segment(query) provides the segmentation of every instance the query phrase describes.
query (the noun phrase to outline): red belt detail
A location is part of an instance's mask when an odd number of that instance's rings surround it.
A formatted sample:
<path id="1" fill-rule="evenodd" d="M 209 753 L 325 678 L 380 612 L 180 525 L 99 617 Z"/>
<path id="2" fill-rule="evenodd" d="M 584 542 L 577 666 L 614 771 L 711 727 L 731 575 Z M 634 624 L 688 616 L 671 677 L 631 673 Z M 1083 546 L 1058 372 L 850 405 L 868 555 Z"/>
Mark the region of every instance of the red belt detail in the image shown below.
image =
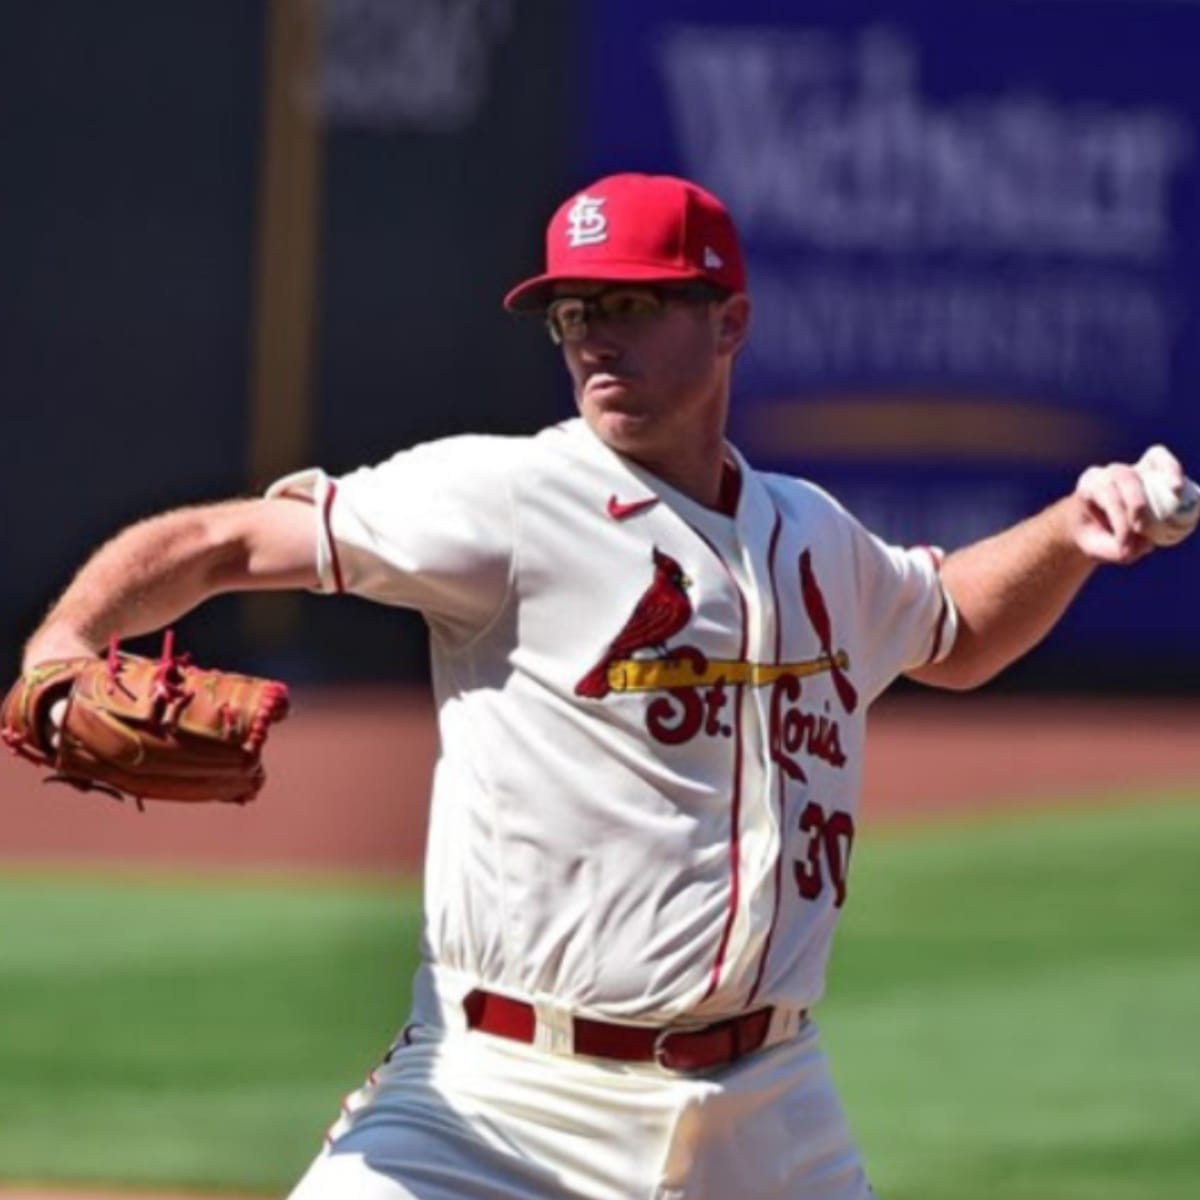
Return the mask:
<path id="1" fill-rule="evenodd" d="M 767 1007 L 695 1029 L 651 1028 L 608 1023 L 580 1017 L 572 1018 L 574 1052 L 581 1055 L 633 1062 L 656 1062 L 666 1069 L 684 1072 L 701 1071 L 727 1065 L 763 1046 L 769 1030 L 773 1010 Z M 469 1028 L 532 1045 L 535 1037 L 536 1015 L 533 1005 L 476 988 L 465 996 L 463 1003 Z"/>

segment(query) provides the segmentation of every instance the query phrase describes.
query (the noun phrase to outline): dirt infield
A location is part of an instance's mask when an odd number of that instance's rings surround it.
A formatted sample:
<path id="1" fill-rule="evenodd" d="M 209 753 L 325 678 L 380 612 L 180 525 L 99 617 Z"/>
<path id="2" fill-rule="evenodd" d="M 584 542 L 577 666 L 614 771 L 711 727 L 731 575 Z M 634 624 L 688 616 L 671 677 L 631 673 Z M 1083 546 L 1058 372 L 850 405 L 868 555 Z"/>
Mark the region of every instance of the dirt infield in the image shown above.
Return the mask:
<path id="1" fill-rule="evenodd" d="M 245 808 L 154 804 L 146 812 L 62 787 L 43 787 L 36 772 L 9 756 L 0 757 L 0 791 L 4 805 L 0 862 L 229 870 L 388 872 L 419 870 L 426 827 L 426 796 L 437 745 L 431 708 L 426 696 L 394 691 L 358 691 L 297 695 L 293 716 L 273 734 L 267 757 L 270 779 L 259 801 Z M 1200 701 L 1087 701 L 991 699 L 977 696 L 886 700 L 873 712 L 866 776 L 866 826 L 884 827 L 1038 803 L 1093 803 L 1100 797 L 1176 788 L 1200 790 Z M 30 1190 L 0 1190 L 0 1200 L 201 1200 L 195 1195 Z"/>
<path id="2" fill-rule="evenodd" d="M 43 786 L 37 772 L 18 759 L 0 755 L 0 791 L 4 805 L 0 859 L 88 864 L 154 864 L 185 867 L 349 872 L 419 870 L 425 834 L 427 792 L 437 745 L 431 707 L 426 696 L 394 690 L 299 694 L 292 717 L 274 733 L 267 754 L 270 782 L 257 802 L 249 806 L 149 805 L 146 813 L 58 785 Z M 865 824 L 894 824 L 1052 798 L 1057 803 L 1135 788 L 1151 789 L 1200 783 L 1200 701 L 1040 701 L 971 697 L 885 699 L 872 714 L 866 777 Z"/>

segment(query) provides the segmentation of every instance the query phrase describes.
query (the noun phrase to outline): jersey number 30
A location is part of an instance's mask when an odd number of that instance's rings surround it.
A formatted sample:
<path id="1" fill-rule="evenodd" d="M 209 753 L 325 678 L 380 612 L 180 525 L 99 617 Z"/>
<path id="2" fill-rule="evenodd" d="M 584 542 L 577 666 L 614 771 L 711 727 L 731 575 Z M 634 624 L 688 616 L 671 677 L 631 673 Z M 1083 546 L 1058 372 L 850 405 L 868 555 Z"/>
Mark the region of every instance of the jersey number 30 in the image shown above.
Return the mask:
<path id="1" fill-rule="evenodd" d="M 818 803 L 810 801 L 799 817 L 799 831 L 807 839 L 802 854 L 793 863 L 794 876 L 800 896 L 811 902 L 819 897 L 828 879 L 834 890 L 834 906 L 840 908 L 846 900 L 849 862 L 855 831 L 853 819 L 847 812 L 835 811 L 827 815 Z"/>

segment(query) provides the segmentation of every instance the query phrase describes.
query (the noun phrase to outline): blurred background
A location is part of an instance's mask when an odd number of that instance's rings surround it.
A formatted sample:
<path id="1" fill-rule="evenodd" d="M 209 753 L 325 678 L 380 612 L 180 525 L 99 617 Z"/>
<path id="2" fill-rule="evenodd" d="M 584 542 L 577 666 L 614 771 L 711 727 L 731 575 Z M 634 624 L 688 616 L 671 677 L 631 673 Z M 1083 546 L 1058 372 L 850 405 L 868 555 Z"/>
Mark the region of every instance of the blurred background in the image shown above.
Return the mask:
<path id="1" fill-rule="evenodd" d="M 753 462 L 815 478 L 888 538 L 954 546 L 1006 525 L 1071 487 L 1081 467 L 1167 442 L 1199 472 L 1200 220 L 1197 197 L 1200 13 L 1194 4 L 1078 0 L 878 3 L 764 0 L 567 3 L 543 0 L 152 0 L 6 5 L 0 42 L 0 127 L 5 163 L 0 244 L 0 498 L 0 656 L 14 668 L 21 642 L 86 553 L 126 522 L 168 506 L 258 491 L 278 475 L 315 462 L 339 473 L 424 439 L 470 430 L 522 434 L 571 412 L 564 373 L 538 325 L 503 314 L 502 291 L 538 265 L 544 223 L 562 196 L 603 172 L 632 169 L 690 174 L 725 198 L 744 229 L 756 306 L 754 334 L 739 371 L 734 436 Z M 1051 641 L 1006 678 L 1002 688 L 1191 690 L 1200 656 L 1200 628 L 1181 592 L 1200 577 L 1194 556 L 1163 556 L 1139 568 L 1136 588 L 1115 572 L 1099 577 Z M 200 656 L 315 682 L 421 680 L 427 667 L 420 620 L 357 602 L 291 598 L 220 601 L 185 621 L 181 637 Z"/>
<path id="2" fill-rule="evenodd" d="M 754 463 L 815 479 L 888 539 L 955 547 L 1007 525 L 1071 489 L 1081 469 L 1167 443 L 1200 475 L 1200 3 L 1162 0 L 119 0 L 0 4 L 0 660 L 14 676 L 22 642 L 87 553 L 128 522 L 171 506 L 259 492 L 276 477 L 313 463 L 337 474 L 442 434 L 530 432 L 573 412 L 564 370 L 538 323 L 505 315 L 500 296 L 540 264 L 545 221 L 564 196 L 610 170 L 689 174 L 724 198 L 744 231 L 756 315 L 735 383 L 734 439 Z M 1200 962 L 1199 837 L 1200 543 L 1100 574 L 1051 638 L 979 697 L 944 699 L 899 685 L 873 715 L 863 837 L 821 1024 L 880 1195 L 896 1200 L 1192 1200 L 1200 1191 Z M 358 1085 L 404 1020 L 421 916 L 419 883 L 428 779 L 436 749 L 421 618 L 356 600 L 293 595 L 219 599 L 179 623 L 179 640 L 200 662 L 279 675 L 295 685 L 296 707 L 267 750 L 270 783 L 254 806 L 121 806 L 52 787 L 17 759 L 0 756 L 0 1179 L 278 1196 L 299 1176 L 344 1093 Z"/>

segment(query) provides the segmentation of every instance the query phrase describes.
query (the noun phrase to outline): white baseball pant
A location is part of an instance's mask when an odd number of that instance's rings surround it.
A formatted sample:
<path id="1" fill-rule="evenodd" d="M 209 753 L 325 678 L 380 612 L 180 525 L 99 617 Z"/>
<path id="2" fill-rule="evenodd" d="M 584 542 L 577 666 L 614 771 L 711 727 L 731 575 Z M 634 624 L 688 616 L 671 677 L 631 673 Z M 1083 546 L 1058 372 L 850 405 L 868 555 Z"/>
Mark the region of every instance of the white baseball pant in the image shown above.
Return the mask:
<path id="1" fill-rule="evenodd" d="M 363 1088 L 348 1099 L 328 1145 L 292 1193 L 291 1200 L 869 1200 L 872 1194 L 829 1073 L 817 1030 L 810 1020 L 790 1039 L 705 1077 L 673 1075 L 656 1066 L 560 1055 L 483 1033 L 418 1026 Z"/>

